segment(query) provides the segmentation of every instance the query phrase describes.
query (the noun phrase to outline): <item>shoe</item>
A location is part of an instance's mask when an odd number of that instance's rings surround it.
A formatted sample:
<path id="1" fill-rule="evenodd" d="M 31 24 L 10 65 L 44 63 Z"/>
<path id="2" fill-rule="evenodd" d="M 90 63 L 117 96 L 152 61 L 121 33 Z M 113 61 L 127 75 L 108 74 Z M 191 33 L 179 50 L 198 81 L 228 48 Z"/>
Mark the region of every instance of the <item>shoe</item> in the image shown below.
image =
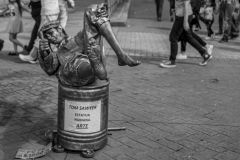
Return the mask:
<path id="1" fill-rule="evenodd" d="M 180 60 L 184 60 L 187 59 L 187 55 L 185 54 L 183 53 L 185 52 L 180 52 L 176 57 L 176 59 Z"/>
<path id="2" fill-rule="evenodd" d="M 160 17 L 159 18 L 158 16 L 157 21 L 162 21 Z"/>
<path id="3" fill-rule="evenodd" d="M 160 66 L 164 68 L 172 68 L 176 67 L 175 61 L 168 61 L 160 63 Z"/>
<path id="4" fill-rule="evenodd" d="M 27 55 L 19 54 L 19 58 L 23 61 L 30 62 L 28 63 L 34 64 L 38 63 L 37 57 L 36 59 L 33 58 L 29 55 Z"/>
<path id="5" fill-rule="evenodd" d="M 219 31 L 214 35 L 222 35 L 224 33 Z"/>
<path id="6" fill-rule="evenodd" d="M 19 52 L 19 54 L 25 55 L 29 55 L 29 52 L 26 50 L 22 50 L 24 51 Z"/>
<path id="7" fill-rule="evenodd" d="M 211 36 L 211 39 L 214 39 L 215 38 L 215 34 L 214 32 Z"/>
<path id="8" fill-rule="evenodd" d="M 212 38 L 208 36 L 203 39 L 207 40 L 210 40 Z"/>
<path id="9" fill-rule="evenodd" d="M 172 16 L 170 20 L 172 23 L 174 20 L 174 18 Z"/>
<path id="10" fill-rule="evenodd" d="M 200 66 L 204 66 L 207 65 L 208 61 L 212 58 L 212 55 L 210 55 L 207 53 L 206 52 L 203 56 L 203 61 L 199 63 Z"/>
<path id="11" fill-rule="evenodd" d="M 210 55 L 212 55 L 212 51 L 214 46 L 212 45 L 207 45 L 206 48 L 207 53 Z"/>
<path id="12" fill-rule="evenodd" d="M 219 42 L 220 43 L 224 43 L 228 42 L 228 38 L 224 36 Z"/>

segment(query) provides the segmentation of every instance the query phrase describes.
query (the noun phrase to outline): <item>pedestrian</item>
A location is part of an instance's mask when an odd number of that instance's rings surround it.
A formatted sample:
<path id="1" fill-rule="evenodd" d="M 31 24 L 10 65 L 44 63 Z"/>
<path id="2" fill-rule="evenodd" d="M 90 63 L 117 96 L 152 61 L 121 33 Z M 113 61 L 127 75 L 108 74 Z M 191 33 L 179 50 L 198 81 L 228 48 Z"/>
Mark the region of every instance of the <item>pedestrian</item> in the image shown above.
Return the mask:
<path id="1" fill-rule="evenodd" d="M 206 25 L 207 31 L 207 37 L 206 35 L 205 40 L 209 40 L 210 39 L 215 38 L 215 34 L 212 29 L 212 26 L 214 22 L 214 13 L 216 9 L 216 5 L 215 0 L 204 0 L 204 2 L 200 10 L 200 20 Z"/>
<path id="2" fill-rule="evenodd" d="M 40 28 L 46 23 L 52 21 L 58 20 L 60 11 L 59 8 L 59 0 L 41 0 L 41 7 L 42 5 L 41 12 L 41 19 Z M 36 63 L 37 59 L 38 48 L 39 44 L 39 39 L 38 37 L 35 41 L 34 46 L 29 55 L 26 55 L 20 54 L 19 57 L 21 60 L 26 61 L 32 63 Z"/>
<path id="3" fill-rule="evenodd" d="M 190 4 L 191 4 L 192 9 L 193 13 L 193 18 L 190 24 L 190 28 L 192 35 L 199 43 L 203 48 L 205 48 L 210 55 L 212 54 L 213 46 L 213 45 L 208 44 L 200 37 L 194 32 L 193 31 L 193 27 L 194 25 L 198 25 L 200 26 L 198 18 L 200 9 L 203 3 L 203 1 L 195 0 L 191 0 Z M 177 54 L 176 59 L 183 60 L 183 59 L 187 59 L 187 55 L 185 54 L 186 50 L 187 41 L 183 35 L 182 33 L 179 40 L 181 44 L 181 48 L 180 53 Z"/>
<path id="4" fill-rule="evenodd" d="M 162 21 L 162 14 L 163 8 L 164 0 L 155 0 L 156 7 L 157 19 L 158 21 Z"/>
<path id="5" fill-rule="evenodd" d="M 191 44 L 194 48 L 198 50 L 201 55 L 203 59 L 203 61 L 199 63 L 199 65 L 204 66 L 206 65 L 208 61 L 213 57 L 209 54 L 206 49 L 203 48 L 199 43 L 192 35 L 192 33 L 189 26 L 193 17 L 192 13 L 193 15 L 192 9 L 190 4 L 190 0 L 176 0 L 175 3 L 175 20 L 169 37 L 170 41 L 170 54 L 169 61 L 164 62 L 160 63 L 160 66 L 164 68 L 171 68 L 176 67 L 176 63 L 175 62 L 178 50 L 178 41 L 182 33 L 186 40 L 186 41 Z"/>
<path id="6" fill-rule="evenodd" d="M 22 15 L 23 10 L 30 13 L 30 10 L 26 7 L 24 5 L 20 0 L 9 0 L 9 2 L 7 5 L 6 9 L 2 12 L 3 14 L 7 11 L 9 10 L 10 12 L 10 17 L 6 30 L 7 33 L 9 33 L 9 39 L 13 44 L 14 48 L 14 52 L 9 52 L 8 55 L 18 55 L 18 46 L 22 47 L 23 49 L 27 47 L 17 39 L 17 35 L 22 32 L 23 32 L 23 28 Z"/>
<path id="7" fill-rule="evenodd" d="M 220 8 L 220 12 L 223 12 L 222 13 L 223 20 L 224 22 L 224 26 L 223 30 L 224 28 L 223 36 L 221 40 L 218 42 L 223 43 L 228 42 L 229 36 L 230 38 L 232 24 L 233 24 L 232 18 L 233 14 L 236 4 L 236 0 L 221 0 L 221 2 L 220 6 L 222 5 L 222 7 L 223 8 Z M 222 9 L 223 10 L 222 11 L 221 10 Z"/>
<path id="8" fill-rule="evenodd" d="M 28 55 L 33 48 L 34 46 L 34 41 L 36 40 L 41 21 L 41 0 L 31 0 L 29 4 L 29 8 L 31 8 L 31 15 L 35 22 L 34 26 L 31 33 L 31 37 L 28 45 L 26 49 L 25 49 L 21 52 L 19 53 L 21 54 Z M 19 55 L 20 57 L 22 56 L 20 55 Z M 37 61 L 32 61 L 35 62 Z"/>

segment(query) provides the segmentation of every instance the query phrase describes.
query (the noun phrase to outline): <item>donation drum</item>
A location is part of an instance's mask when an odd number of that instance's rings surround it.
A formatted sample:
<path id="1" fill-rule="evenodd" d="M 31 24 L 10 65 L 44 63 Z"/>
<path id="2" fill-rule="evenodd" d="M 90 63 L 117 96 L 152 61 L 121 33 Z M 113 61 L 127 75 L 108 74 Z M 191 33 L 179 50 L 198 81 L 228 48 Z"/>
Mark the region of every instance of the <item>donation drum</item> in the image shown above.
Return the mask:
<path id="1" fill-rule="evenodd" d="M 59 145 L 66 149 L 79 151 L 87 149 L 92 150 L 97 150 L 103 148 L 107 144 L 108 118 L 108 110 L 109 88 L 109 80 L 102 81 L 98 80 L 96 82 L 90 85 L 82 87 L 71 87 L 63 85 L 59 81 L 58 90 L 58 125 L 57 140 Z"/>

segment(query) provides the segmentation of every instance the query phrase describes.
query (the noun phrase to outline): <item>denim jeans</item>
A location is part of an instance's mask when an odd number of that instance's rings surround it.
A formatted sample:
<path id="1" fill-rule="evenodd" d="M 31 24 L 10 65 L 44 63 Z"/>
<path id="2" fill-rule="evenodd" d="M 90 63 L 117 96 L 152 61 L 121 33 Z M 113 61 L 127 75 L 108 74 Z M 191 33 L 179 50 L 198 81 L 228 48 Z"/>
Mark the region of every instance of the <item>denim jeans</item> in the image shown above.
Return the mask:
<path id="1" fill-rule="evenodd" d="M 193 37 L 191 29 L 190 29 L 187 31 L 185 31 L 183 27 L 184 17 L 180 17 L 176 16 L 175 19 L 171 32 L 169 37 L 170 43 L 170 49 L 171 51 L 169 60 L 171 61 L 175 61 L 176 60 L 176 56 L 178 52 L 178 41 L 180 37 L 181 34 L 184 34 L 181 36 L 184 36 L 185 40 L 190 44 L 196 49 L 197 49 L 202 56 L 206 53 L 206 51 L 198 41 Z M 192 16 L 191 14 L 188 19 L 189 20 L 189 24 L 191 24 Z"/>
<path id="2" fill-rule="evenodd" d="M 196 22 L 196 17 L 191 21 L 190 26 L 191 32 L 193 37 L 197 40 L 202 47 L 206 46 L 208 44 L 204 41 L 203 40 L 203 39 L 196 34 L 195 33 L 194 31 L 193 33 L 193 25 L 196 24 L 195 20 Z M 183 34 L 182 34 L 180 38 L 181 44 L 181 51 L 184 52 L 186 51 L 187 41 Z"/>
<path id="3" fill-rule="evenodd" d="M 231 28 L 233 21 L 232 22 L 232 17 L 236 4 L 235 0 L 231 0 L 231 3 L 230 4 L 226 1 L 221 4 L 223 8 L 222 11 L 223 11 L 222 15 L 223 13 L 224 27 L 224 37 L 228 37 L 227 38 L 230 36 L 231 32 Z"/>
<path id="4" fill-rule="evenodd" d="M 212 27 L 212 26 L 214 22 L 214 17 L 213 15 L 213 20 L 207 20 L 201 17 L 200 18 L 201 21 L 206 25 L 207 29 L 207 36 L 210 37 L 211 37 L 212 33 L 213 35 L 214 33 L 211 27 Z"/>
<path id="5" fill-rule="evenodd" d="M 163 8 L 164 0 L 155 0 L 156 6 L 156 10 L 157 16 L 158 18 L 162 18 L 162 12 Z"/>
<path id="6" fill-rule="evenodd" d="M 169 0 L 170 6 L 170 14 L 171 18 L 173 15 L 173 11 L 172 10 L 174 7 L 174 0 Z"/>

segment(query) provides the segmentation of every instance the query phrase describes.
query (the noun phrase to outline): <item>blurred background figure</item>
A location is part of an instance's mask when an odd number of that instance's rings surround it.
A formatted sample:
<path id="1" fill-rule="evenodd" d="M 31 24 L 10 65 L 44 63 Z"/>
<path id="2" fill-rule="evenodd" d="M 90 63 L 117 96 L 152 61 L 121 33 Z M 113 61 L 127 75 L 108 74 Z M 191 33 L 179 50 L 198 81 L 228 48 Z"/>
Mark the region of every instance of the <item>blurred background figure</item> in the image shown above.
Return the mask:
<path id="1" fill-rule="evenodd" d="M 230 37 L 233 21 L 232 19 L 233 15 L 236 5 L 236 0 L 221 0 L 220 5 L 220 12 L 222 12 L 221 15 L 223 18 L 222 17 L 224 24 L 224 31 L 222 39 L 218 42 L 223 43 L 229 42 L 228 41 L 229 37 Z"/>
<path id="2" fill-rule="evenodd" d="M 23 10 L 30 13 L 30 10 L 26 7 L 24 5 L 20 0 L 9 0 L 9 3 L 8 3 L 6 8 L 5 9 L 2 13 L 4 14 L 5 12 L 9 10 L 10 12 L 10 17 L 6 30 L 7 33 L 9 33 L 9 39 L 13 44 L 14 48 L 14 52 L 9 52 L 8 56 L 9 55 L 18 55 L 18 46 L 22 47 L 23 49 L 27 47 L 26 46 L 20 42 L 17 38 L 18 33 L 19 33 L 23 32 L 23 28 L 22 15 Z"/>
<path id="3" fill-rule="evenodd" d="M 155 0 L 156 5 L 156 9 L 157 19 L 158 21 L 162 21 L 162 14 L 163 8 L 164 0 Z"/>
<path id="4" fill-rule="evenodd" d="M 214 13 L 216 9 L 216 5 L 215 0 L 204 0 L 201 8 L 200 9 L 200 20 L 206 25 L 207 31 L 207 37 L 206 35 L 205 40 L 209 40 L 210 39 L 215 38 L 215 34 L 212 29 L 212 26 L 214 22 Z"/>
<path id="5" fill-rule="evenodd" d="M 19 53 L 21 54 L 28 55 L 33 48 L 34 46 L 34 41 L 36 40 L 41 21 L 41 0 L 31 0 L 29 4 L 29 8 L 31 8 L 31 15 L 35 22 L 34 26 L 32 30 L 30 40 L 28 46 L 21 52 Z"/>

